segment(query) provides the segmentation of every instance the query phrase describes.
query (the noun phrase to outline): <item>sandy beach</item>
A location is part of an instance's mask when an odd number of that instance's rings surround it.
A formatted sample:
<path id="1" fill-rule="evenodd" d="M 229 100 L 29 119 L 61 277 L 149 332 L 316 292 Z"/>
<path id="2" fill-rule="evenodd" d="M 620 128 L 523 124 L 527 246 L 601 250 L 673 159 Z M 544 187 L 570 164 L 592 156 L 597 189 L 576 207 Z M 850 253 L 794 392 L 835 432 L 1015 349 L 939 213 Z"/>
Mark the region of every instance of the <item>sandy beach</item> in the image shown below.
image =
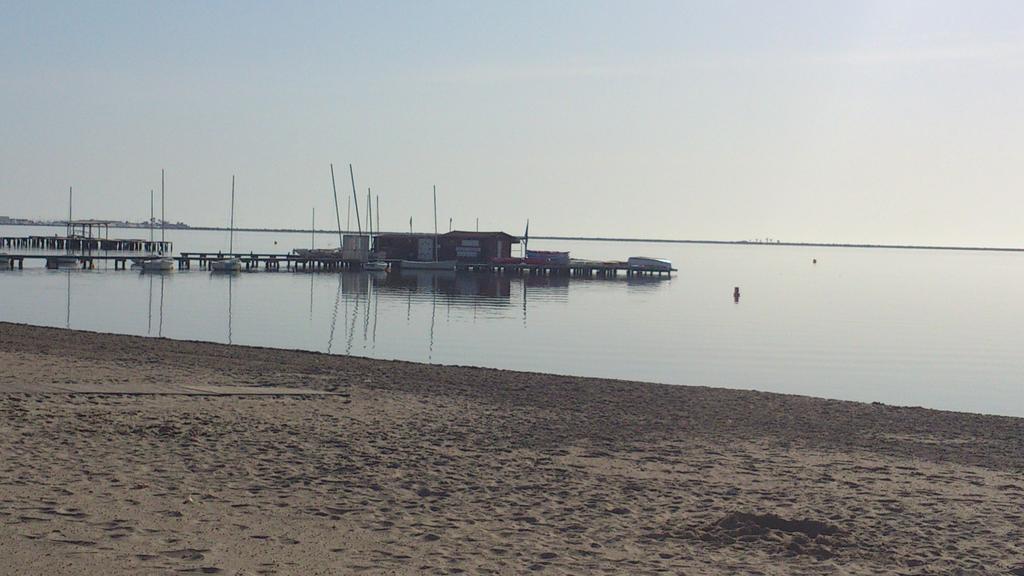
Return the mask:
<path id="1" fill-rule="evenodd" d="M 1024 420 L 712 388 L 671 386 L 472 368 L 434 366 L 309 353 L 101 334 L 0 323 L 0 574 L 523 574 L 1024 574 Z"/>

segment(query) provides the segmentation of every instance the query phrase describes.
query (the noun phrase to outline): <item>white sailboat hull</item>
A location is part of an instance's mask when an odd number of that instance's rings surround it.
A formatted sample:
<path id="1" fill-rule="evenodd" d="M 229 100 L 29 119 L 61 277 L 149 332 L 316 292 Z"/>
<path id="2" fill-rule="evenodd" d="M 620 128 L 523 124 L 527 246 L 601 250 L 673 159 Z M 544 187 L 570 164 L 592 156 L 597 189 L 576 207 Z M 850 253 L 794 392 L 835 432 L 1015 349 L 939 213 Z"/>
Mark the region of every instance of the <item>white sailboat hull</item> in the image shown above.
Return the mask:
<path id="1" fill-rule="evenodd" d="M 228 259 L 210 261 L 210 269 L 214 272 L 237 272 L 242 270 L 242 263 L 240 259 L 236 258 L 232 258 Z"/>
<path id="2" fill-rule="evenodd" d="M 141 266 L 144 271 L 169 271 L 174 269 L 174 261 L 172 258 L 164 257 L 160 257 L 144 261 Z"/>

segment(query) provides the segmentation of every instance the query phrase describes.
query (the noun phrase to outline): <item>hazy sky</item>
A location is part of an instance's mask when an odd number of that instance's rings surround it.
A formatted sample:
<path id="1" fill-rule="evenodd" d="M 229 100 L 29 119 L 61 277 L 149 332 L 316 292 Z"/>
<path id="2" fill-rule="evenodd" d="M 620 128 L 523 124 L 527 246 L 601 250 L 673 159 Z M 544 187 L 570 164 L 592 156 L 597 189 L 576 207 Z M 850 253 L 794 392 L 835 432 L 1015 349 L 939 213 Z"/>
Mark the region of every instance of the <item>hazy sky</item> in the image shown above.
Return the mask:
<path id="1" fill-rule="evenodd" d="M 231 174 L 237 174 L 237 225 L 307 227 L 314 205 L 320 227 L 334 226 L 329 164 L 334 161 L 342 203 L 352 199 L 347 164 L 353 163 L 361 200 L 369 185 L 379 195 L 384 229 L 430 228 L 432 184 L 437 184 L 441 229 L 454 217 L 456 228 L 504 229 L 518 234 L 529 216 L 534 234 L 727 239 L 1024 245 L 1024 2 L 765 2 L 485 1 L 443 2 L 0 2 L 0 215 L 59 218 L 67 212 L 67 186 L 75 186 L 76 217 L 146 218 L 162 167 L 167 170 L 167 219 L 199 225 L 227 225 Z"/>

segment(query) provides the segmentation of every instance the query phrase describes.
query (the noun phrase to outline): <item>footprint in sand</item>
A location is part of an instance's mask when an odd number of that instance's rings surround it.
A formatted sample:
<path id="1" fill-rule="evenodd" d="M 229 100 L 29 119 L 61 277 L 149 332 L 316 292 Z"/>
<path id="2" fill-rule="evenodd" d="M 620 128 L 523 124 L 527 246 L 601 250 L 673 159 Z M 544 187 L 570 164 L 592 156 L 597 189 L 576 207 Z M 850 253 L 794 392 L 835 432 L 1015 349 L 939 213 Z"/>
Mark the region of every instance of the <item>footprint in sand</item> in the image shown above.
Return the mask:
<path id="1" fill-rule="evenodd" d="M 190 561 L 198 561 L 205 558 L 204 553 L 209 552 L 209 549 L 199 549 L 183 548 L 185 549 L 172 550 L 160 552 L 164 557 Z"/>

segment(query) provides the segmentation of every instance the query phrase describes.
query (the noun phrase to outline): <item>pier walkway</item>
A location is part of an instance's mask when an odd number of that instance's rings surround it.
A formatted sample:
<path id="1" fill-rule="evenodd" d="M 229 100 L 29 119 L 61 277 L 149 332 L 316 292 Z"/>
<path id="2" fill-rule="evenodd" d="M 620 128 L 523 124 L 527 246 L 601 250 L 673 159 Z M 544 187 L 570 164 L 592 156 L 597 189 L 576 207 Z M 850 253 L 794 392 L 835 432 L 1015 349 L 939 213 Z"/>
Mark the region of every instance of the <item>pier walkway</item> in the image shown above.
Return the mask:
<path id="1" fill-rule="evenodd" d="M 13 250 L 42 250 L 80 252 L 98 251 L 109 252 L 171 253 L 174 244 L 170 241 L 135 239 L 116 239 L 75 236 L 28 236 L 26 237 L 0 237 L 0 250 L 8 249 Z"/>
<path id="2" fill-rule="evenodd" d="M 293 254 L 183 252 L 179 256 L 173 257 L 179 270 L 191 269 L 193 264 L 199 269 L 209 269 L 211 262 L 226 258 L 238 258 L 246 271 L 255 271 L 261 267 L 267 271 L 278 271 L 282 269 L 301 272 L 334 271 L 345 269 L 362 269 L 362 262 L 338 258 L 301 256 Z M 573 259 L 566 265 L 544 264 L 499 264 L 459 263 L 456 270 L 503 274 L 553 276 L 569 276 L 583 278 L 616 278 L 620 273 L 627 277 L 642 276 L 671 276 L 677 269 L 663 270 L 632 267 L 622 261 L 598 261 Z M 25 260 L 44 260 L 47 268 L 68 267 L 80 267 L 84 269 L 94 269 L 97 262 L 113 262 L 115 270 L 125 270 L 129 268 L 129 261 L 135 262 L 157 257 L 144 255 L 104 254 L 58 254 L 0 253 L 0 268 L 23 269 Z M 387 262 L 392 269 L 401 269 L 401 261 L 393 260 Z"/>

